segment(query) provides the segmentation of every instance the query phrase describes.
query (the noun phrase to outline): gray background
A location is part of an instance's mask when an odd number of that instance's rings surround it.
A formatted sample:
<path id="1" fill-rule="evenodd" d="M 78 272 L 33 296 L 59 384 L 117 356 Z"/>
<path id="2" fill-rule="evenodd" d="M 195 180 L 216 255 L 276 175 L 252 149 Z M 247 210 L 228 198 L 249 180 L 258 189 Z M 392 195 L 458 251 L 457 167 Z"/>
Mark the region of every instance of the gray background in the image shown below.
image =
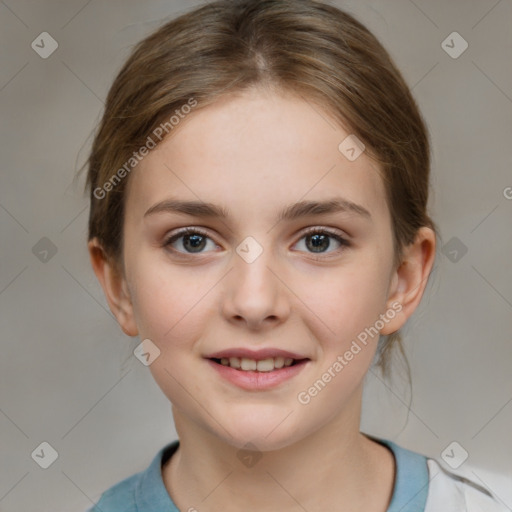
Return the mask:
<path id="1" fill-rule="evenodd" d="M 0 0 L 0 225 L 2 233 L 0 287 L 0 512 L 85 510 L 110 485 L 146 466 L 159 448 L 175 437 L 169 405 L 144 366 L 130 354 L 139 341 L 126 337 L 113 319 L 89 263 L 86 247 L 87 198 L 82 194 L 83 180 L 73 183 L 74 175 L 86 158 L 94 126 L 99 121 L 108 88 L 133 44 L 171 17 L 201 2 L 116 0 L 30 1 Z M 431 212 L 442 234 L 435 271 L 422 306 L 407 328 L 406 346 L 413 377 L 412 403 L 406 384 L 398 375 L 389 383 L 369 373 L 362 429 L 438 459 L 449 444 L 456 440 L 470 455 L 459 469 L 497 494 L 508 507 L 512 507 L 512 378 L 512 274 L 511 270 L 512 156 L 512 4 L 511 0 L 449 1 L 374 0 L 332 3 L 346 8 L 373 30 L 394 57 L 416 96 L 431 131 L 434 153 Z M 59 457 L 48 469 L 41 469 L 30 455 L 44 440 L 54 447 Z M 60 46 L 49 58 L 43 60 L 30 45 L 45 30 Z M 450 57 L 440 44 L 455 30 L 470 44 L 459 58 Z M 43 254 L 49 244 L 48 238 L 58 252 Z"/>

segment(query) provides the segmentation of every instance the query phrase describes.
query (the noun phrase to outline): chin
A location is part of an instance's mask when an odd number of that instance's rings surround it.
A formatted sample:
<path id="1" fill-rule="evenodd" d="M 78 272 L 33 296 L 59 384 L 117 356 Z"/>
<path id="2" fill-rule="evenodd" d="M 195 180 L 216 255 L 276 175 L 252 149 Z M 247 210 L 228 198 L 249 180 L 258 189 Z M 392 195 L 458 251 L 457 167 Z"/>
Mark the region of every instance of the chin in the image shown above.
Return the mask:
<path id="1" fill-rule="evenodd" d="M 216 433 L 228 444 L 239 449 L 248 449 L 246 444 L 254 445 L 258 451 L 270 451 L 282 449 L 300 440 L 301 438 L 298 427 L 291 422 L 291 409 L 284 413 L 282 408 L 271 407 L 271 411 L 265 411 L 253 406 L 252 411 L 242 411 L 238 415 L 232 413 L 226 417 L 226 425 L 229 425 L 228 430 L 233 437 L 228 436 L 224 430 L 220 431 L 216 428 Z M 293 423 L 297 421 L 297 417 L 293 417 Z"/>

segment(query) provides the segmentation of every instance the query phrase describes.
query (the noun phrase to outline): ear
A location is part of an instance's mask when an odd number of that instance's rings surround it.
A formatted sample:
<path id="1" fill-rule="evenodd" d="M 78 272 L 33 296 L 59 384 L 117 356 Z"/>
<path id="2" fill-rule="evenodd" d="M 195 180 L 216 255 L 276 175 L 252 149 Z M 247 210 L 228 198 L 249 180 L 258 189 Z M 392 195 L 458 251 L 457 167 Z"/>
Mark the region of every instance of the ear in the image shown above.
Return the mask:
<path id="1" fill-rule="evenodd" d="M 397 269 L 393 272 L 387 302 L 388 311 L 393 309 L 397 314 L 380 331 L 381 335 L 389 335 L 399 330 L 413 313 L 419 304 L 425 290 L 435 257 L 436 240 L 434 231 L 427 227 L 423 227 L 418 230 L 414 243 L 404 248 L 402 261 Z"/>
<path id="2" fill-rule="evenodd" d="M 102 287 L 110 309 L 116 318 L 123 332 L 129 336 L 134 336 L 138 335 L 138 330 L 134 318 L 132 302 L 126 280 L 123 274 L 105 253 L 97 238 L 93 238 L 88 244 L 89 253 L 92 267 Z"/>

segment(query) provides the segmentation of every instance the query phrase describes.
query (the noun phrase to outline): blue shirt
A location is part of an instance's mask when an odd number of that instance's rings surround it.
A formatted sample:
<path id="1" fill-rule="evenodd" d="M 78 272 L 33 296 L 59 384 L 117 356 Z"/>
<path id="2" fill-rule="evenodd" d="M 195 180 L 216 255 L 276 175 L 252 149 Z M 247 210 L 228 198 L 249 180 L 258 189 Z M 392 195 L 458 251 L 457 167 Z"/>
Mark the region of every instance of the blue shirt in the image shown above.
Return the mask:
<path id="1" fill-rule="evenodd" d="M 88 510 L 88 512 L 180 512 L 173 502 L 166 489 L 162 478 L 161 467 L 173 454 L 179 446 L 179 441 L 175 441 L 162 448 L 156 455 L 147 469 L 123 480 L 104 492 L 96 506 Z M 403 448 L 390 441 L 373 438 L 372 439 L 390 448 L 395 458 L 396 466 L 395 480 L 392 499 L 386 512 L 424 512 L 429 488 L 429 477 L 426 457 Z"/>

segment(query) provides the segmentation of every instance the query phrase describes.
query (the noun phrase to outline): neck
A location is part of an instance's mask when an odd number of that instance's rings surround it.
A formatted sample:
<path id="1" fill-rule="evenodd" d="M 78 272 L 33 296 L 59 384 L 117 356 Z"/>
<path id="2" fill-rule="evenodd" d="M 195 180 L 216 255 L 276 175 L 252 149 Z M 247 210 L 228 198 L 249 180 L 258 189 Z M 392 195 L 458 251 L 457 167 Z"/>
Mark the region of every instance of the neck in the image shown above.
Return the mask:
<path id="1" fill-rule="evenodd" d="M 394 462 L 392 454 L 384 447 L 372 441 L 359 432 L 360 402 L 358 407 L 354 408 L 317 431 L 296 442 L 278 450 L 253 453 L 242 451 L 190 421 L 173 408 L 175 424 L 180 440 L 180 447 L 163 470 L 163 477 L 166 488 L 180 510 L 197 510 L 203 512 L 218 510 L 229 511 L 321 510 L 338 510 L 341 502 L 347 510 L 369 509 L 384 512 L 391 498 L 394 475 Z M 241 455 L 247 455 L 254 458 L 245 458 Z M 371 488 L 371 494 L 364 491 Z"/>

